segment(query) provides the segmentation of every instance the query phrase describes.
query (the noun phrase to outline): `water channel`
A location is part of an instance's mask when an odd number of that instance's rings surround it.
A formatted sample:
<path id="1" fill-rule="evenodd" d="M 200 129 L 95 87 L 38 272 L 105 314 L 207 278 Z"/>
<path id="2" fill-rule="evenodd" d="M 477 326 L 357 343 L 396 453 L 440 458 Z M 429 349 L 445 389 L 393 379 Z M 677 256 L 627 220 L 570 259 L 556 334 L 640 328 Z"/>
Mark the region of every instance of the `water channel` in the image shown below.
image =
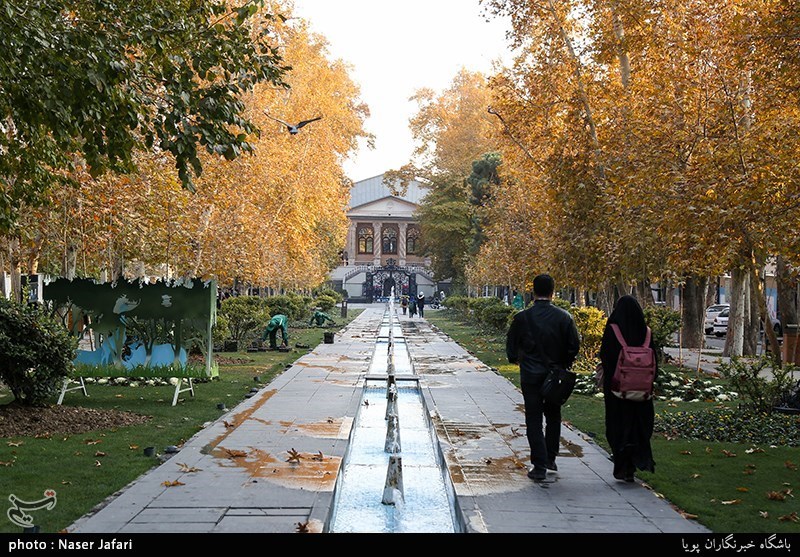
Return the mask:
<path id="1" fill-rule="evenodd" d="M 381 323 L 369 371 L 365 380 L 362 397 L 336 484 L 332 509 L 326 531 L 336 533 L 455 533 L 464 531 L 453 487 L 413 366 L 405 339 L 394 309 L 394 304 L 390 300 Z"/>

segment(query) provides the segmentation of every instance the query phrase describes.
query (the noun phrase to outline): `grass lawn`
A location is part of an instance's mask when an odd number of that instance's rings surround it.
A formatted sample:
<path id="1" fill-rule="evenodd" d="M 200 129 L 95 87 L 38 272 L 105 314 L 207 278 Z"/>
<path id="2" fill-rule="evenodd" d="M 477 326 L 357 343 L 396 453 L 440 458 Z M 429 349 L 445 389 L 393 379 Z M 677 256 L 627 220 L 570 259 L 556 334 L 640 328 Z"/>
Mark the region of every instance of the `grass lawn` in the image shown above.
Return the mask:
<path id="1" fill-rule="evenodd" d="M 0 439 L 0 498 L 5 502 L 12 493 L 25 502 L 42 499 L 45 490 L 51 489 L 57 492 L 57 505 L 50 511 L 35 511 L 35 520 L 43 532 L 56 532 L 65 528 L 105 499 L 160 462 L 156 458 L 144 456 L 142 448 L 153 446 L 159 454 L 169 445 L 180 445 L 223 414 L 216 405 L 223 402 L 229 408 L 236 406 L 254 386 L 265 385 L 308 350 L 295 348 L 290 352 L 220 353 L 220 378 L 195 384 L 195 397 L 183 392 L 178 406 L 172 407 L 174 386 L 118 386 L 87 384 L 89 398 L 77 391 L 66 394 L 64 405 L 123 410 L 152 417 L 146 424 L 125 427 L 114 430 L 97 430 L 77 435 L 54 434 L 43 438 L 23 437 Z M 323 329 L 301 328 L 290 328 L 290 344 L 305 344 L 313 348 L 323 341 Z M 0 521 L 0 532 L 18 533 L 22 530 L 7 519 Z M 349 310 L 347 319 L 336 317 L 341 326 L 353 320 L 362 310 Z M 0 390 L 0 405 L 13 400 L 9 392 Z"/>
<path id="2" fill-rule="evenodd" d="M 657 467 L 655 473 L 638 473 L 639 477 L 655 491 L 678 508 L 715 532 L 726 533 L 800 533 L 800 492 L 795 499 L 793 489 L 800 486 L 800 451 L 797 447 L 781 446 L 757 446 L 750 444 L 701 441 L 655 434 L 651 442 Z M 518 367 L 507 363 L 505 352 L 505 333 L 483 331 L 454 317 L 448 312 L 430 312 L 427 319 L 487 365 L 519 387 Z M 608 450 L 604 432 L 604 407 L 602 399 L 575 393 L 565 405 L 562 412 L 563 419 L 594 439 L 598 444 Z M 702 410 L 721 406 L 710 402 L 678 402 L 656 401 L 656 413 L 685 411 L 701 419 Z M 610 461 L 607 472 L 611 475 L 612 465 Z M 736 412 L 732 404 L 729 411 Z"/>

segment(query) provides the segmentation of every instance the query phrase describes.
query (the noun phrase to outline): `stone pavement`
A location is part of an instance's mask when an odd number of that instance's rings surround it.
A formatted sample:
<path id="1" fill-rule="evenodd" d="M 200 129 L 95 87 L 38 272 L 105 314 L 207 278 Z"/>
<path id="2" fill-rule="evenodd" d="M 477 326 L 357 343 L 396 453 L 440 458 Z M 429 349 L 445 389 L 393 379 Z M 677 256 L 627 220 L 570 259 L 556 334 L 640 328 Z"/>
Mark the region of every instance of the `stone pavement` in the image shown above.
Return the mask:
<path id="1" fill-rule="evenodd" d="M 367 305 L 361 315 L 335 335 L 333 344 L 322 344 L 304 356 L 271 383 L 195 435 L 175 455 L 147 473 L 66 529 L 76 533 L 208 533 L 212 532 L 265 533 L 325 532 L 333 501 L 337 474 L 347 446 L 350 429 L 362 400 L 361 395 L 385 309 L 384 305 Z M 464 533 L 653 533 L 708 534 L 708 530 L 689 519 L 639 481 L 633 484 L 613 480 L 608 455 L 582 432 L 563 426 L 557 473 L 548 473 L 548 482 L 538 485 L 527 478 L 528 449 L 525 434 L 523 403 L 520 391 L 423 319 L 398 316 L 453 486 Z"/>

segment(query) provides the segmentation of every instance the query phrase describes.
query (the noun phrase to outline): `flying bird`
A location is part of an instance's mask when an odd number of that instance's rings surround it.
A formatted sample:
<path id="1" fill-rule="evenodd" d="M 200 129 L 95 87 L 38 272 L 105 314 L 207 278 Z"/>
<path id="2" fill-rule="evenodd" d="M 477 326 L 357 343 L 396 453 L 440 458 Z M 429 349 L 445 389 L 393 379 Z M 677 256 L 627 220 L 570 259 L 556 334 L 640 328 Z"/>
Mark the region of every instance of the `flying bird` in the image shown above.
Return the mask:
<path id="1" fill-rule="evenodd" d="M 280 119 L 274 117 L 265 111 L 266 116 L 282 124 L 286 127 L 290 134 L 294 135 L 298 133 L 301 128 L 310 123 L 318 120 L 322 119 L 322 116 L 302 121 L 297 124 L 291 124 L 284 121 Z"/>

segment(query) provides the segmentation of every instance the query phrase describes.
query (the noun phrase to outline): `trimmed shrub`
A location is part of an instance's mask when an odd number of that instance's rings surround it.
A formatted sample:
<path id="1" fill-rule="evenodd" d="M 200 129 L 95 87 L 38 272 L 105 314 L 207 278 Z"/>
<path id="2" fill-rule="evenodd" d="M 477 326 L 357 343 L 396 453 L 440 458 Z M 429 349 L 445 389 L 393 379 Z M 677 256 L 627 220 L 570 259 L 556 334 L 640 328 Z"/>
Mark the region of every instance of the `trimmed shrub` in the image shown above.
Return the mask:
<path id="1" fill-rule="evenodd" d="M 448 296 L 445 300 L 445 305 L 447 309 L 451 309 L 466 314 L 468 309 L 469 298 L 465 296 L 459 296 L 454 295 Z"/>
<path id="2" fill-rule="evenodd" d="M 212 328 L 212 341 L 215 346 L 224 344 L 225 340 L 229 339 L 231 335 L 228 318 L 220 312 L 218 312 L 216 318 L 216 322 Z"/>
<path id="3" fill-rule="evenodd" d="M 343 300 L 343 294 L 331 288 L 320 288 L 313 291 L 313 294 L 315 298 L 322 296 L 327 296 L 335 299 L 334 306 L 339 303 Z"/>
<path id="4" fill-rule="evenodd" d="M 552 304 L 563 309 L 567 311 L 572 311 L 572 305 L 569 301 L 559 297 L 555 296 L 552 301 Z M 534 303 L 533 299 L 528 307 Z"/>
<path id="5" fill-rule="evenodd" d="M 607 317 L 603 311 L 595 307 L 571 307 L 567 310 L 572 314 L 579 332 L 581 341 L 580 346 L 579 358 L 587 360 L 594 360 L 599 351 L 607 319 Z"/>
<path id="6" fill-rule="evenodd" d="M 334 308 L 337 304 L 337 300 L 333 297 L 328 295 L 320 295 L 315 298 L 314 302 L 323 312 L 327 312 Z"/>
<path id="7" fill-rule="evenodd" d="M 484 307 L 479 317 L 481 322 L 488 326 L 505 332 L 508 329 L 509 321 L 517 311 L 512 306 L 507 306 L 501 302 L 501 303 L 494 305 L 488 305 Z"/>
<path id="8" fill-rule="evenodd" d="M 486 308 L 499 305 L 503 305 L 501 299 L 494 297 L 481 297 L 479 298 L 469 298 L 467 305 L 470 313 L 479 321 L 482 321 L 482 316 L 483 312 Z"/>
<path id="9" fill-rule="evenodd" d="M 296 321 L 305 319 L 310 313 L 310 308 L 313 303 L 312 298 L 291 292 L 285 295 L 272 296 L 264 299 L 272 316 L 280 314 L 286 315 L 290 321 Z"/>
<path id="10" fill-rule="evenodd" d="M 77 339 L 71 336 L 61 323 L 48 316 L 39 305 L 23 305 L 0 298 L 0 380 L 8 386 L 18 403 L 29 406 L 45 406 L 49 398 L 57 393 L 63 382 L 74 370 L 73 361 L 76 355 Z"/>
<path id="11" fill-rule="evenodd" d="M 643 309 L 647 325 L 651 328 L 653 340 L 657 346 L 663 348 L 670 345 L 670 340 L 680 327 L 681 321 L 679 312 L 664 306 L 646 305 Z"/>
<path id="12" fill-rule="evenodd" d="M 240 296 L 228 298 L 222 301 L 218 314 L 218 320 L 220 316 L 228 322 L 229 338 L 236 341 L 240 344 L 248 343 L 258 337 L 268 323 L 272 314 L 270 308 L 265 299 L 254 296 Z"/>

